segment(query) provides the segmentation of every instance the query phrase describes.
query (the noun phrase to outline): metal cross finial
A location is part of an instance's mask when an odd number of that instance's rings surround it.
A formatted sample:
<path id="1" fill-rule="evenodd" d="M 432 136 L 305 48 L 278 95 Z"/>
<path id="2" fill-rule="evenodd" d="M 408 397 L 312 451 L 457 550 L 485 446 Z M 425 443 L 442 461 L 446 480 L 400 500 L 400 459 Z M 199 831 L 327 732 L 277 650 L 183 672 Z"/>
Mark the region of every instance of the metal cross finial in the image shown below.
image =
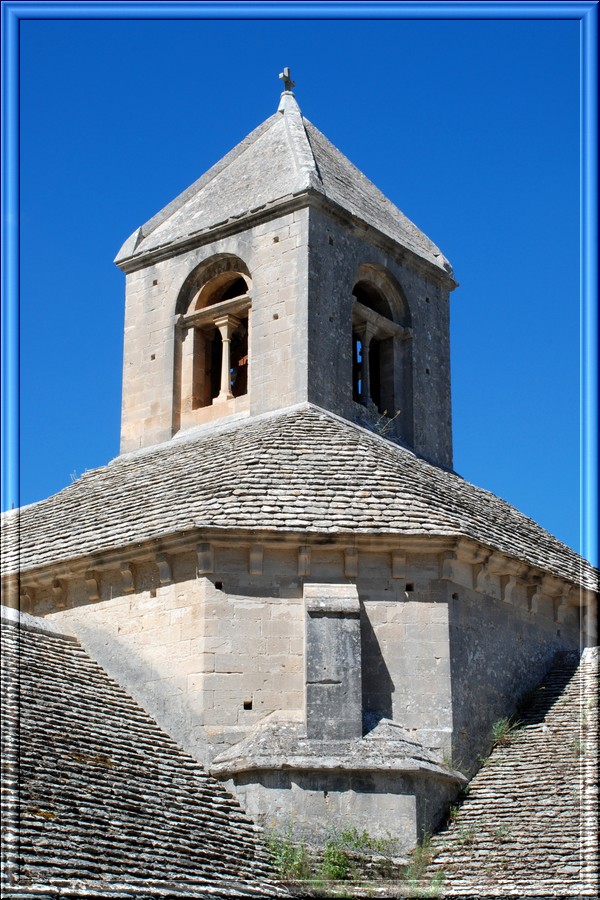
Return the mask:
<path id="1" fill-rule="evenodd" d="M 291 92 L 292 88 L 295 86 L 295 82 L 291 78 L 290 70 L 289 67 L 285 67 L 282 73 L 279 74 L 279 79 L 284 82 L 284 90 L 287 92 Z"/>

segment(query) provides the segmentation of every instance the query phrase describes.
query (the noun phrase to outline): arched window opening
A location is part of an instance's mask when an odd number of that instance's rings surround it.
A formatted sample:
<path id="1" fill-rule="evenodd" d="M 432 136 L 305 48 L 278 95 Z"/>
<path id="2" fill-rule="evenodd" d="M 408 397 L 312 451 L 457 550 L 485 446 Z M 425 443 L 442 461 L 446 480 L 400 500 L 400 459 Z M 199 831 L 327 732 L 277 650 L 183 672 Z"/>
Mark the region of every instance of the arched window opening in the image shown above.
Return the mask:
<path id="1" fill-rule="evenodd" d="M 187 292 L 188 302 L 182 297 L 183 310 L 178 320 L 182 335 L 181 367 L 182 421 L 185 425 L 187 412 L 218 404 L 244 396 L 248 393 L 249 337 L 249 315 L 251 304 L 249 275 L 235 266 L 235 257 L 216 260 L 203 267 L 201 271 L 189 280 Z"/>
<path id="2" fill-rule="evenodd" d="M 197 310 L 211 306 L 224 301 L 233 299 L 246 295 L 248 291 L 248 286 L 245 279 L 237 273 L 233 272 L 226 272 L 213 278 L 202 287 L 196 296 L 194 307 Z"/>
<path id="3" fill-rule="evenodd" d="M 376 286 L 364 281 L 358 281 L 353 291 L 354 300 L 353 311 L 352 353 L 353 363 L 353 400 L 367 406 L 373 404 L 380 414 L 395 416 L 394 401 L 394 340 L 403 329 L 393 322 L 389 303 Z"/>

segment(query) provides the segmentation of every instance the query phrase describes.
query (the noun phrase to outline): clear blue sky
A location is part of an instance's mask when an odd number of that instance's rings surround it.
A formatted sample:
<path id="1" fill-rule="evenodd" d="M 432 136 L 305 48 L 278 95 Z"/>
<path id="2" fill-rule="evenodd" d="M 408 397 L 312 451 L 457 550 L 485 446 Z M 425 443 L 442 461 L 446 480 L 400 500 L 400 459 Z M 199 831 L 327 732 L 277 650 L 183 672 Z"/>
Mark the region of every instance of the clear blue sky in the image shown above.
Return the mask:
<path id="1" fill-rule="evenodd" d="M 576 550 L 580 550 L 579 266 L 579 24 L 573 21 L 40 21 L 21 22 L 21 249 L 20 498 L 9 497 L 6 505 L 31 503 L 58 491 L 84 470 L 102 465 L 118 454 L 125 276 L 112 263 L 122 241 L 276 110 L 281 86 L 276 75 L 288 64 L 297 83 L 295 93 L 303 113 L 444 250 L 460 283 L 452 298 L 452 362 L 455 468 L 462 476 L 508 500 Z"/>

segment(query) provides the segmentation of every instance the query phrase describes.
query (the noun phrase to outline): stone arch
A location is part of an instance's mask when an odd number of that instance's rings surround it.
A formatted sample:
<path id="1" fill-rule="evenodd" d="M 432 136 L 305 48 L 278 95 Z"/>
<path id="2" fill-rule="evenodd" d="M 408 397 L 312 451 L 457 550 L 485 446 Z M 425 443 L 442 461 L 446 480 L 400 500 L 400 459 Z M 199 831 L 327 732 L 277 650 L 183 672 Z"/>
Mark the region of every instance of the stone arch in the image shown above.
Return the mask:
<path id="1" fill-rule="evenodd" d="M 222 295 L 226 293 L 236 281 L 246 283 L 246 294 L 251 291 L 252 281 L 248 267 L 242 259 L 232 254 L 219 254 L 209 258 L 196 267 L 186 278 L 178 296 L 175 312 L 179 315 L 208 306 L 225 299 Z"/>
<path id="2" fill-rule="evenodd" d="M 410 308 L 403 289 L 394 275 L 381 265 L 372 263 L 365 263 L 359 267 L 355 275 L 354 282 L 355 287 L 360 284 L 367 285 L 375 292 L 385 299 L 390 311 L 390 317 L 392 321 L 404 327 L 411 327 L 412 323 Z"/>
<path id="3" fill-rule="evenodd" d="M 352 382 L 353 400 L 394 421 L 396 434 L 409 444 L 413 442 L 412 338 L 410 308 L 400 285 L 393 275 L 382 266 L 368 263 L 359 266 L 354 279 L 352 317 Z"/>
<path id="4" fill-rule="evenodd" d="M 230 254 L 219 254 L 201 263 L 189 274 L 181 288 L 176 305 L 177 320 L 176 331 L 175 376 L 174 430 L 226 415 L 236 411 L 236 401 L 247 399 L 248 387 L 249 343 L 252 279 L 246 263 L 238 257 Z"/>

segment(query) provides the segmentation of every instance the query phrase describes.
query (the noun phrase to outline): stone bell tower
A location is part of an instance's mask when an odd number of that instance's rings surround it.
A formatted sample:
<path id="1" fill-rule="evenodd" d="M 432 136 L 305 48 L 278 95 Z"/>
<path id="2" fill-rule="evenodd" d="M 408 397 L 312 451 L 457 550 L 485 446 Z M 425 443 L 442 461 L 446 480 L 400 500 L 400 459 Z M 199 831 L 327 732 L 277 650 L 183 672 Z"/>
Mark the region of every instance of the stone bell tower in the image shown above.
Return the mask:
<path id="1" fill-rule="evenodd" d="M 127 275 L 127 290 L 121 448 L 123 452 L 167 441 L 178 433 L 218 419 L 250 417 L 308 402 L 375 430 L 443 467 L 452 467 L 448 296 L 455 286 L 450 265 L 436 246 L 411 222 L 300 113 L 287 70 L 278 111 L 124 243 L 116 261 Z"/>
<path id="2" fill-rule="evenodd" d="M 308 834 L 354 827 L 378 837 L 397 834 L 403 852 L 434 827 L 488 748 L 492 723 L 514 714 L 516 700 L 540 681 L 556 653 L 579 648 L 581 616 L 588 642 L 595 640 L 596 571 L 510 505 L 452 473 L 448 295 L 455 285 L 449 264 L 435 246 L 300 114 L 286 71 L 278 111 L 124 244 L 117 261 L 127 276 L 121 456 L 88 473 L 57 495 L 6 517 L 12 537 L 2 560 L 6 585 L 32 614 L 51 617 L 123 686 L 186 751 L 226 784 L 257 823 L 285 828 L 293 821 Z"/>

